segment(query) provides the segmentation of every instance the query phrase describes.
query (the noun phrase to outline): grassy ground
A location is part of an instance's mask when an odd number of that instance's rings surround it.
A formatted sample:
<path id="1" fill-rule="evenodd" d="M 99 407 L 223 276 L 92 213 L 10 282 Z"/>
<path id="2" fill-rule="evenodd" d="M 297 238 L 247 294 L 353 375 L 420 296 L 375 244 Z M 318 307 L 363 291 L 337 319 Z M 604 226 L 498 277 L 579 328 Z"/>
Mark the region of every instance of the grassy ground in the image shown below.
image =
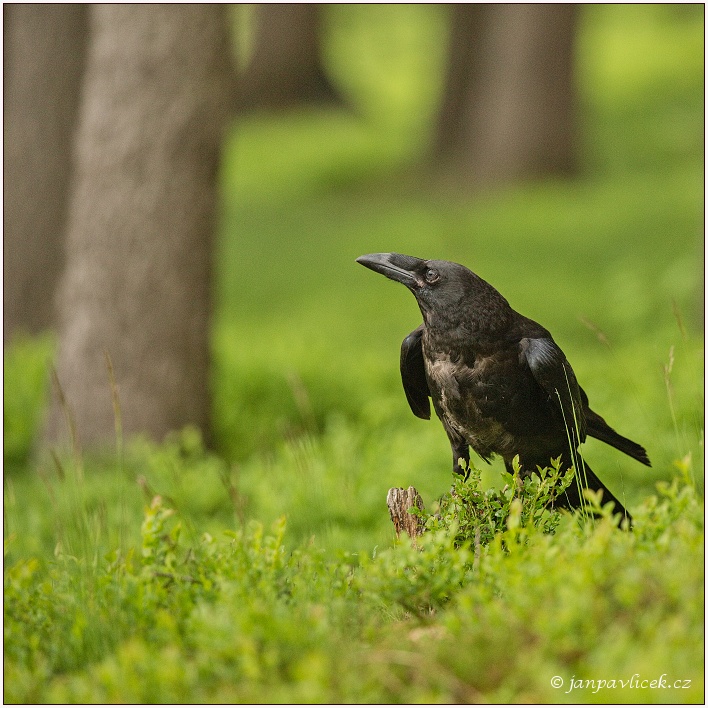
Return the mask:
<path id="1" fill-rule="evenodd" d="M 5 355 L 5 700 L 18 702 L 185 701 L 347 702 L 504 701 L 702 701 L 703 279 L 703 22 L 698 10 L 680 6 L 588 6 L 579 44 L 584 174 L 573 182 L 549 182 L 472 196 L 428 185 L 419 164 L 440 83 L 442 7 L 402 5 L 332 8 L 328 48 L 334 79 L 357 111 L 313 110 L 242 120 L 229 137 L 222 179 L 223 199 L 213 342 L 215 451 L 205 451 L 196 432 L 185 430 L 159 445 L 135 440 L 100 458 L 37 464 L 29 454 L 44 400 L 51 337 L 16 341 Z M 567 518 L 553 537 L 531 531 L 516 553 L 499 543 L 460 552 L 443 533 L 418 554 L 396 546 L 384 502 L 388 487 L 415 485 L 429 504 L 450 488 L 449 449 L 440 423 L 417 420 L 408 411 L 396 372 L 400 341 L 420 320 L 411 294 L 355 265 L 358 254 L 388 250 L 463 262 L 497 287 L 516 309 L 548 326 L 570 360 L 595 409 L 624 434 L 646 446 L 654 464 L 650 470 L 599 443 L 586 444 L 591 465 L 638 517 L 635 534 L 622 534 L 603 521 L 587 532 Z M 636 672 L 643 679 L 689 680 L 689 688 L 585 686 L 565 694 L 575 679 L 630 680 Z M 480 461 L 483 487 L 502 487 L 501 468 Z M 563 678 L 564 688 L 550 688 L 554 675 Z"/>

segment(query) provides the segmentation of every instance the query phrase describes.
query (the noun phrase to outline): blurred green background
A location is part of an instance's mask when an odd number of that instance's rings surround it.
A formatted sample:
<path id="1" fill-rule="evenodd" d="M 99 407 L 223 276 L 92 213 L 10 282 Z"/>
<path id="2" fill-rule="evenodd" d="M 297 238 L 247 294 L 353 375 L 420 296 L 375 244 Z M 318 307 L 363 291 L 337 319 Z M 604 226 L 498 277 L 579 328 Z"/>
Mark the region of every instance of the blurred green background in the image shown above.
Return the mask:
<path id="1" fill-rule="evenodd" d="M 201 528 L 221 528 L 250 517 L 268 522 L 285 513 L 291 538 L 310 538 L 330 551 L 370 549 L 393 538 L 384 498 L 389 487 L 415 485 L 427 501 L 439 497 L 450 485 L 448 442 L 439 421 L 419 421 L 409 412 L 398 377 L 399 342 L 421 321 L 411 294 L 359 267 L 353 260 L 365 252 L 392 251 L 462 262 L 494 285 L 517 310 L 547 326 L 567 355 L 592 404 L 621 433 L 645 445 L 654 464 L 651 471 L 598 442 L 587 443 L 587 458 L 601 477 L 631 508 L 651 493 L 657 480 L 673 477 L 675 461 L 691 456 L 691 469 L 702 485 L 703 441 L 703 262 L 704 30 L 702 5 L 583 5 L 578 39 L 576 75 L 580 99 L 581 175 L 571 180 L 549 180 L 482 192 L 431 180 L 423 163 L 442 89 L 447 8 L 439 5 L 336 5 L 327 8 L 325 57 L 330 78 L 350 105 L 240 116 L 227 137 L 221 177 L 222 199 L 217 254 L 213 338 L 214 452 L 206 452 L 192 430 L 162 444 L 128 443 L 119 460 L 88 460 L 76 478 L 31 458 L 32 443 L 47 395 L 52 338 L 16 339 L 5 355 L 5 533 L 18 536 L 12 552 L 52 550 L 73 508 L 85 509 L 76 519 L 107 547 L 133 539 L 143 503 L 141 487 L 168 495 Z M 499 464 L 486 468 L 485 482 L 497 485 Z"/>

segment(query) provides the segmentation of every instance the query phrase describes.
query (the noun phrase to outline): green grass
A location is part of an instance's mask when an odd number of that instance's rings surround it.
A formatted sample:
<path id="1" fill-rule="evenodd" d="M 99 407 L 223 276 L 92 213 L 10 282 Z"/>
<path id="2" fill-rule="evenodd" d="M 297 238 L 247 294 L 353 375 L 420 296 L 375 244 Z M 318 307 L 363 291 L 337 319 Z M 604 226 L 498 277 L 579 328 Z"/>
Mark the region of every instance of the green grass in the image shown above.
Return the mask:
<path id="1" fill-rule="evenodd" d="M 212 338 L 215 450 L 206 451 L 196 430 L 179 431 L 165 441 L 126 440 L 121 451 L 58 461 L 34 456 L 32 445 L 47 400 L 52 337 L 18 338 L 4 354 L 5 701 L 13 702 L 523 702 L 694 702 L 702 700 L 703 554 L 703 19 L 701 6 L 587 6 L 578 45 L 584 173 L 575 181 L 520 185 L 487 194 L 452 193 L 425 182 L 421 163 L 440 86 L 445 8 L 432 5 L 332 6 L 327 17 L 330 75 L 355 110 L 307 110 L 242 118 L 228 136 L 223 172 L 215 324 Z M 619 431 L 645 445 L 654 464 L 650 470 L 595 440 L 585 444 L 588 461 L 638 520 L 632 535 L 613 530 L 608 519 L 586 529 L 565 517 L 553 536 L 528 528 L 516 551 L 508 544 L 519 532 L 502 522 L 485 550 L 453 547 L 451 529 L 431 536 L 421 553 L 396 543 L 384 501 L 389 487 L 416 485 L 429 507 L 450 488 L 449 448 L 440 422 L 418 420 L 408 410 L 397 373 L 399 343 L 421 318 L 411 295 L 353 262 L 362 253 L 389 250 L 463 262 L 497 287 L 517 310 L 547 326 L 567 355 L 593 406 Z M 566 692 L 575 679 L 629 680 L 690 679 L 689 689 L 607 687 Z M 502 489 L 504 467 L 481 465 L 481 487 Z M 564 678 L 564 689 L 551 689 L 552 676 Z"/>

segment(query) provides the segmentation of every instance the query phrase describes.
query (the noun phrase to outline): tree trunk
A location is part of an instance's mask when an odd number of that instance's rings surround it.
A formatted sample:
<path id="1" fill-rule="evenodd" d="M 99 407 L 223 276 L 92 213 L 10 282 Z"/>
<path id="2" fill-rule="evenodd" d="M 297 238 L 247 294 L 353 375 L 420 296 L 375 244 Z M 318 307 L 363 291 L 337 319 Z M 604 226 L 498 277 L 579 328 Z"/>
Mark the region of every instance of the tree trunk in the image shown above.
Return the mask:
<path id="1" fill-rule="evenodd" d="M 338 101 L 338 97 L 324 71 L 321 58 L 321 45 L 323 5 L 307 3 L 289 4 L 268 3 L 256 5 L 255 50 L 238 83 L 237 103 L 239 110 L 268 109 L 282 109 L 305 103 L 322 103 Z"/>
<path id="2" fill-rule="evenodd" d="M 71 145 L 79 103 L 80 88 L 85 56 L 87 6 L 72 4 L 4 4 L 4 26 L 4 317 L 3 340 L 6 344 L 14 331 L 19 330 L 35 333 L 54 325 L 54 294 L 63 263 L 63 242 L 71 169 Z"/>
<path id="3" fill-rule="evenodd" d="M 507 182 L 519 179 L 572 174 L 575 169 L 575 93 L 573 81 L 574 38 L 579 8 L 574 4 L 457 4 L 452 11 L 453 20 L 446 88 L 438 124 L 433 158 L 444 171 L 455 172 L 480 184 Z"/>
<path id="4" fill-rule="evenodd" d="M 77 138 L 76 177 L 68 224 L 67 265 L 60 291 L 60 325 L 57 376 L 82 441 L 95 446 L 114 440 L 114 413 L 106 353 L 110 358 L 119 394 L 122 428 L 127 433 L 144 432 L 156 439 L 190 422 L 207 431 L 210 405 L 208 379 L 212 234 L 214 230 L 219 146 L 229 107 L 232 72 L 225 6 L 209 4 L 165 5 L 90 5 L 90 39 Z M 58 401 L 53 406 L 45 433 L 45 443 L 61 438 L 63 407 Z"/>

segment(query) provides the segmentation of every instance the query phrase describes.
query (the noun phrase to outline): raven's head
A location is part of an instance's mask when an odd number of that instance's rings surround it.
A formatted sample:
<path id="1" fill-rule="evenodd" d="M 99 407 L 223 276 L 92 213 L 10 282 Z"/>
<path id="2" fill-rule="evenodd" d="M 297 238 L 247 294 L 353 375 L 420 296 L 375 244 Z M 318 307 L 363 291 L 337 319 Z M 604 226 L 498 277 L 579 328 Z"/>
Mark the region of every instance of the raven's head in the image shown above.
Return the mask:
<path id="1" fill-rule="evenodd" d="M 484 312 L 491 304 L 502 312 L 509 307 L 505 299 L 490 285 L 464 266 L 453 262 L 438 260 L 427 260 L 395 253 L 379 253 L 364 255 L 356 259 L 358 263 L 393 280 L 404 284 L 415 296 L 426 323 L 432 319 L 444 319 L 451 322 L 461 319 L 470 319 L 484 318 Z"/>

